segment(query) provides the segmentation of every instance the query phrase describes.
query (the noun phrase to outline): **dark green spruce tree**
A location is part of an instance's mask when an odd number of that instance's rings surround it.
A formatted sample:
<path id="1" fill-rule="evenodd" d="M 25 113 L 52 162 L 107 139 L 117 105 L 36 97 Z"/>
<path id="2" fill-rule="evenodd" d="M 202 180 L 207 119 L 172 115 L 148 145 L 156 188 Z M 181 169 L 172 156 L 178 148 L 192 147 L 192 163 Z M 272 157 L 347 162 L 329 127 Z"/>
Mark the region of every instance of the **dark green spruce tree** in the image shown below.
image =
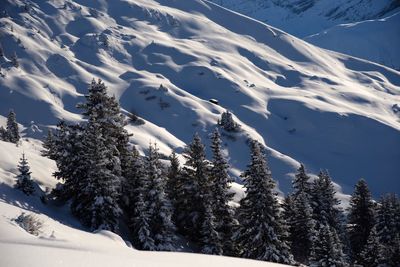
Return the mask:
<path id="1" fill-rule="evenodd" d="M 293 193 L 285 198 L 284 207 L 284 217 L 288 226 L 291 251 L 296 261 L 304 264 L 308 264 L 311 254 L 313 243 L 316 237 L 316 223 L 313 217 L 313 211 L 311 203 L 311 198 L 310 191 L 311 193 L 310 177 L 306 174 L 304 165 L 301 164 L 293 180 Z"/>
<path id="2" fill-rule="evenodd" d="M 217 232 L 218 232 L 222 241 L 224 254 L 233 256 L 235 250 L 232 238 L 233 233 L 232 231 L 236 227 L 233 215 L 233 211 L 229 204 L 229 202 L 233 199 L 234 193 L 230 192 L 230 184 L 234 180 L 229 176 L 228 171 L 229 166 L 222 153 L 221 142 L 222 144 L 220 133 L 216 128 L 211 137 L 212 142 L 211 147 L 213 155 L 211 163 L 210 177 L 211 181 L 211 206 L 214 214 Z"/>
<path id="3" fill-rule="evenodd" d="M 81 164 L 85 166 L 85 171 L 84 176 L 80 177 L 78 183 L 79 189 L 73 198 L 71 206 L 73 214 L 77 216 L 83 224 L 93 230 L 102 229 L 113 231 L 117 231 L 119 218 L 122 212 L 118 203 L 120 186 L 121 181 L 119 176 L 113 172 L 113 168 L 109 167 L 119 164 L 119 160 L 115 158 L 111 150 L 107 147 L 106 140 L 103 136 L 101 130 L 99 123 L 93 122 L 89 122 L 86 128 L 83 141 L 84 153 Z"/>
<path id="4" fill-rule="evenodd" d="M 263 153 L 261 152 L 261 148 L 259 142 L 253 141 L 251 145 L 251 162 L 246 171 L 242 174 L 246 195 L 240 202 L 240 207 L 238 211 L 239 226 L 238 230 L 235 234 L 235 239 L 241 251 L 241 256 L 247 258 L 289 264 L 293 263 L 292 257 L 289 246 L 286 242 L 287 238 L 287 234 L 285 224 L 280 213 L 280 209 L 275 190 L 275 184 Z"/>
<path id="5" fill-rule="evenodd" d="M 369 190 L 366 182 L 364 179 L 360 179 L 357 183 L 354 191 L 351 197 L 350 202 L 350 206 L 348 215 L 347 230 L 351 251 L 351 257 L 353 262 L 361 262 L 363 257 L 361 253 L 366 245 L 371 231 L 375 223 L 374 212 L 374 205 L 371 194 Z"/>
<path id="6" fill-rule="evenodd" d="M 146 212 L 149 216 L 149 225 L 150 233 L 154 242 L 154 247 L 150 250 L 167 251 L 171 251 L 175 250 L 174 243 L 177 238 L 175 234 L 176 229 L 172 219 L 173 210 L 172 205 L 166 193 L 166 176 L 163 172 L 163 167 L 160 161 L 157 147 L 150 145 L 148 154 L 145 166 L 147 182 L 147 189 L 144 193 Z"/>
<path id="7" fill-rule="evenodd" d="M 179 231 L 183 234 L 188 236 L 195 241 L 200 241 L 201 235 L 202 221 L 204 217 L 204 203 L 203 199 L 207 194 L 209 179 L 208 175 L 209 163 L 206 159 L 205 151 L 205 147 L 201 141 L 200 136 L 196 133 L 193 140 L 185 149 L 183 154 L 186 160 L 186 161 L 182 170 L 180 185 L 177 189 L 176 195 L 177 199 L 175 208 L 178 213 L 176 217 L 176 221 Z"/>
<path id="8" fill-rule="evenodd" d="M 7 117 L 6 137 L 6 141 L 14 143 L 18 143 L 20 139 L 20 137 L 18 125 L 16 119 L 16 115 L 14 111 L 12 110 L 11 109 Z"/>
<path id="9" fill-rule="evenodd" d="M 30 195 L 34 194 L 35 190 L 34 183 L 32 179 L 31 178 L 31 174 L 29 165 L 24 153 L 23 153 L 19 163 L 18 168 L 19 173 L 16 178 L 18 178 L 17 179 L 15 187 L 20 190 L 26 195 Z"/>

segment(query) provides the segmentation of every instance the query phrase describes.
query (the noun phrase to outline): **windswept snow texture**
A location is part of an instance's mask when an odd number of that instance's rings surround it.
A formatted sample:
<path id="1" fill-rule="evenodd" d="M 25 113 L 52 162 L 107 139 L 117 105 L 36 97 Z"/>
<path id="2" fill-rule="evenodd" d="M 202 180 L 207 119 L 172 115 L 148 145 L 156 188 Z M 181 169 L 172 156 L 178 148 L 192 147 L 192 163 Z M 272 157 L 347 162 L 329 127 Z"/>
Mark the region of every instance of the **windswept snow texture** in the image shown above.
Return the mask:
<path id="1" fill-rule="evenodd" d="M 0 18 L 1 42 L 7 58 L 1 59 L 4 78 L 0 78 L 0 114 L 5 115 L 11 107 L 16 111 L 18 121 L 25 126 L 24 135 L 39 138 L 45 136 L 47 127 L 54 127 L 58 120 L 77 121 L 82 119 L 74 105 L 82 100 L 92 77 L 103 79 L 110 90 L 119 100 L 126 113 L 133 112 L 145 120 L 145 125 L 130 124 L 127 129 L 133 133 L 132 142 L 145 149 L 150 141 L 157 141 L 162 153 L 169 154 L 175 148 L 179 153 L 197 131 L 209 144 L 209 134 L 215 127 L 222 112 L 229 108 L 243 131 L 237 133 L 223 133 L 225 148 L 235 178 L 245 168 L 249 160 L 248 138 L 256 139 L 266 146 L 274 178 L 278 180 L 280 191 L 290 191 L 291 178 L 301 161 L 315 174 L 322 168 L 327 168 L 335 181 L 342 186 L 344 193 L 350 193 L 356 181 L 362 176 L 367 180 L 375 196 L 392 191 L 400 192 L 398 176 L 400 169 L 400 116 L 391 108 L 400 104 L 400 72 L 362 60 L 320 49 L 272 27 L 232 12 L 208 2 L 197 0 L 173 1 L 167 0 L 63 1 L 53 0 L 23 1 L 7 0 L 1 2 L 2 11 L 10 15 Z M 10 56 L 15 50 L 19 58 L 20 68 L 11 68 Z M 211 103 L 209 99 L 218 99 L 219 105 Z"/>
<path id="2" fill-rule="evenodd" d="M 250 0 L 210 0 L 213 2 L 271 25 L 324 48 L 358 57 L 394 68 L 399 69 L 400 64 L 399 55 L 400 37 L 399 16 L 389 17 L 400 10 L 400 0 L 380 0 L 376 1 L 366 0 Z"/>
<path id="3" fill-rule="evenodd" d="M 382 19 L 364 21 L 359 23 L 343 24 L 339 25 L 317 34 L 305 38 L 305 40 L 320 47 L 365 59 L 383 64 L 390 67 L 400 70 L 400 13 L 396 13 L 395 15 Z"/>
<path id="4" fill-rule="evenodd" d="M 396 0 L 381 0 L 377 1 L 365 0 L 267 0 L 210 0 L 210 1 L 227 8 L 264 22 L 301 38 L 327 29 L 338 24 L 346 23 L 350 23 L 381 18 L 395 13 L 400 10 L 400 3 Z"/>

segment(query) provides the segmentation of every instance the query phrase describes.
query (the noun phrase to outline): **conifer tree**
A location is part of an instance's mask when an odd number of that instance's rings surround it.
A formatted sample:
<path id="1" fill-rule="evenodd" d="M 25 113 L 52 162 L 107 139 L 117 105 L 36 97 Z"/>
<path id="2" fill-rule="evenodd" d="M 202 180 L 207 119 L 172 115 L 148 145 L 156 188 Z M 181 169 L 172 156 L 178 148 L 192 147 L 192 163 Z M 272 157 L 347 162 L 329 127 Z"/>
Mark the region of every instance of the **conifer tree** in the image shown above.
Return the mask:
<path id="1" fill-rule="evenodd" d="M 221 145 L 221 138 L 218 129 L 215 129 L 211 137 L 212 141 L 211 147 L 213 154 L 211 165 L 212 165 L 210 172 L 211 185 L 210 190 L 212 193 L 211 197 L 212 201 L 211 205 L 213 208 L 214 217 L 215 217 L 216 228 L 224 245 L 224 255 L 234 255 L 234 247 L 232 239 L 232 231 L 235 226 L 235 223 L 233 217 L 233 212 L 229 204 L 232 199 L 234 194 L 229 191 L 231 182 L 233 182 L 232 178 L 229 176 L 228 171 L 229 166 L 226 160 L 222 154 Z"/>
<path id="2" fill-rule="evenodd" d="M 398 221 L 396 216 L 396 212 L 398 208 L 399 202 L 398 197 L 394 194 L 387 194 L 382 197 L 379 203 L 377 212 L 376 221 L 375 225 L 378 237 L 379 242 L 384 249 L 381 251 L 380 255 L 379 264 L 385 266 L 400 266 L 400 261 L 398 253 L 399 245 L 399 237 L 400 233 L 398 229 Z"/>
<path id="3" fill-rule="evenodd" d="M 202 248 L 201 249 L 202 253 L 206 254 L 221 255 L 223 254 L 223 249 L 222 238 L 220 234 L 217 230 L 218 226 L 216 222 L 216 219 L 213 213 L 212 203 L 211 198 L 204 198 L 204 216 L 201 227 L 201 244 Z"/>
<path id="4" fill-rule="evenodd" d="M 374 216 L 374 205 L 371 194 L 368 188 L 367 184 L 365 180 L 361 179 L 357 183 L 353 194 L 350 200 L 350 205 L 348 217 L 348 233 L 351 250 L 352 261 L 360 262 L 362 257 L 360 254 L 367 243 L 368 238 L 371 230 L 375 223 Z"/>
<path id="5" fill-rule="evenodd" d="M 285 240 L 287 233 L 285 233 L 284 222 L 281 217 L 276 193 L 274 192 L 275 186 L 272 176 L 258 142 L 253 141 L 251 148 L 251 162 L 247 169 L 242 175 L 246 191 L 246 195 L 240 202 L 240 206 L 238 215 L 239 223 L 238 231 L 235 234 L 235 239 L 241 250 L 241 256 L 253 259 L 283 263 L 292 263 L 292 257 L 289 251 L 289 248 Z"/>
<path id="6" fill-rule="evenodd" d="M 170 165 L 168 169 L 167 178 L 167 182 L 166 191 L 169 198 L 174 207 L 176 206 L 177 198 L 176 192 L 178 191 L 181 186 L 180 181 L 181 170 L 180 169 L 180 162 L 174 150 L 169 157 Z"/>
<path id="7" fill-rule="evenodd" d="M 307 174 L 305 170 L 305 168 L 303 164 L 301 164 L 293 180 L 292 184 L 294 191 L 293 189 L 293 193 L 294 197 L 297 197 L 298 193 L 299 194 L 305 193 L 306 195 L 310 195 L 311 191 L 310 177 Z"/>
<path id="8" fill-rule="evenodd" d="M 346 241 L 346 236 L 345 234 L 343 221 L 344 221 L 342 209 L 338 206 L 340 202 L 336 197 L 336 192 L 333 185 L 332 181 L 327 171 L 322 171 L 318 174 L 318 178 L 313 182 L 311 190 L 311 201 L 313 212 L 313 218 L 315 221 L 315 228 L 318 232 L 322 226 L 329 226 L 329 232 L 335 230 L 335 234 L 339 237 L 340 247 L 338 244 L 338 248 L 345 250 L 346 248 L 344 245 Z M 323 242 L 317 240 L 315 242 Z M 318 238 L 322 235 L 318 235 L 317 238 Z"/>
<path id="9" fill-rule="evenodd" d="M 112 151 L 113 155 L 120 160 L 120 163 L 114 166 L 109 166 L 115 169 L 111 171 L 122 179 L 121 176 L 125 176 L 128 168 L 129 146 L 128 148 L 129 136 L 130 136 L 124 128 L 127 123 L 124 115 L 120 111 L 120 107 L 115 98 L 107 95 L 107 88 L 103 82 L 99 79 L 97 82 L 93 79 L 89 88 L 89 93 L 85 97 L 87 102 L 78 104 L 77 107 L 83 109 L 83 114 L 88 120 L 88 122 L 95 122 L 99 123 L 100 130 L 106 143 Z"/>
<path id="10" fill-rule="evenodd" d="M 312 209 L 309 202 L 308 196 L 305 192 L 301 192 L 294 200 L 293 206 L 294 208 L 294 214 L 290 222 L 290 231 L 289 231 L 291 239 L 291 250 L 295 260 L 302 263 L 307 264 L 309 261 L 314 243 L 316 234 L 315 225 L 315 221 L 312 217 Z"/>
<path id="11" fill-rule="evenodd" d="M 7 117 L 7 126 L 6 130 L 7 134 L 7 141 L 14 143 L 18 143 L 18 142 L 20 139 L 20 137 L 18 125 L 16 119 L 16 115 L 14 111 L 12 110 L 11 109 Z"/>
<path id="12" fill-rule="evenodd" d="M 367 242 L 364 246 L 362 252 L 360 253 L 360 257 L 357 258 L 355 263 L 370 267 L 375 267 L 379 265 L 379 260 L 381 257 L 382 249 L 383 249 L 379 241 L 378 235 L 376 229 L 376 227 L 373 227 L 370 232 L 369 235 Z"/>
<path id="13" fill-rule="evenodd" d="M 333 266 L 337 267 L 348 266 L 345 259 L 341 245 L 341 243 L 335 229 L 326 224 L 322 224 L 324 225 L 320 225 L 316 241 L 314 244 L 313 250 L 311 258 L 310 266 L 314 267 L 325 266 Z"/>
<path id="14" fill-rule="evenodd" d="M 45 148 L 41 151 L 41 155 L 45 157 L 47 157 L 53 160 L 57 159 L 56 158 L 55 155 L 56 151 L 55 144 L 55 140 L 54 135 L 52 129 L 48 130 L 47 135 L 44 141 L 43 142 L 43 148 Z"/>
<path id="15" fill-rule="evenodd" d="M 59 200 L 66 201 L 77 195 L 78 191 L 81 190 L 79 183 L 79 181 L 86 177 L 87 171 L 85 164 L 81 164 L 85 162 L 84 155 L 84 130 L 81 125 L 69 125 L 62 121 L 57 126 L 56 134 L 54 138 L 53 150 L 46 152 L 50 158 L 56 161 L 57 169 L 58 169 L 54 174 L 55 178 L 63 182 L 58 185 L 53 191 L 53 195 Z"/>
<path id="16" fill-rule="evenodd" d="M 175 226 L 172 221 L 172 205 L 165 192 L 166 184 L 166 177 L 162 170 L 162 165 L 160 161 L 157 147 L 150 145 L 149 150 L 149 154 L 146 160 L 146 174 L 148 182 L 148 186 L 144 196 L 147 203 L 146 208 L 148 208 L 151 235 L 154 242 L 154 247 L 150 250 L 173 251 L 174 249 L 174 241 L 176 240 L 175 231 Z"/>
<path id="17" fill-rule="evenodd" d="M 106 140 L 102 135 L 101 128 L 97 122 L 89 122 L 85 131 L 83 142 L 83 146 L 85 149 L 81 164 L 85 166 L 86 171 L 83 176 L 79 179 L 78 183 L 79 189 L 73 199 L 71 207 L 74 214 L 81 220 L 82 224 L 94 230 L 99 229 L 114 231 L 118 230 L 118 221 L 121 214 L 121 210 L 118 203 L 120 184 L 120 180 L 118 176 L 112 172 L 112 168 L 109 168 L 110 165 L 115 165 L 118 160 L 113 156 L 112 151 L 106 146 Z"/>
<path id="18" fill-rule="evenodd" d="M 192 142 L 184 149 L 184 156 L 186 161 L 182 170 L 181 181 L 181 186 L 177 190 L 177 198 L 176 209 L 178 213 L 176 220 L 177 225 L 182 233 L 190 236 L 193 240 L 198 241 L 201 236 L 202 215 L 204 214 L 204 204 L 203 199 L 206 194 L 205 193 L 208 187 L 209 179 L 208 177 L 209 163 L 206 159 L 205 152 L 205 146 L 202 144 L 200 136 L 196 133 Z"/>
<path id="19" fill-rule="evenodd" d="M 27 195 L 31 195 L 35 193 L 34 183 L 30 176 L 31 174 L 27 159 L 25 158 L 25 154 L 23 153 L 18 166 L 19 173 L 16 178 L 17 178 L 17 181 L 15 187 L 20 190 L 25 194 Z"/>
<path id="20" fill-rule="evenodd" d="M 3 141 L 7 141 L 7 133 L 6 129 L 2 126 L 0 126 L 0 140 Z"/>
<path id="21" fill-rule="evenodd" d="M 343 231 L 342 224 L 342 210 L 337 206 L 341 203 L 336 197 L 336 192 L 330 177 L 327 171 L 322 171 L 318 174 L 318 178 L 313 182 L 311 192 L 311 196 L 313 212 L 313 217 L 317 223 L 317 230 L 319 227 L 319 225 L 328 225 L 336 230 L 338 234 Z"/>

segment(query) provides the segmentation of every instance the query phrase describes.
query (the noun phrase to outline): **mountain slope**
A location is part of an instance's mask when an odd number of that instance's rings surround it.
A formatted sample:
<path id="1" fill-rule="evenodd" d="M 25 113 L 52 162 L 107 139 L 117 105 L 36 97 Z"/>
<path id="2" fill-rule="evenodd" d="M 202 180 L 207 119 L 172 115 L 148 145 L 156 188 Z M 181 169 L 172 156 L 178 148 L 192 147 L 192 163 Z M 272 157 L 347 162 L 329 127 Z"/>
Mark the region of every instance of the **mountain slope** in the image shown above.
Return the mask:
<path id="1" fill-rule="evenodd" d="M 225 133 L 226 152 L 235 178 L 248 162 L 247 138 L 254 138 L 266 145 L 274 175 L 283 191 L 290 190 L 290 177 L 301 161 L 312 171 L 317 173 L 320 168 L 327 168 L 347 194 L 357 179 L 363 177 L 367 179 L 375 195 L 398 188 L 400 125 L 398 114 L 391 107 L 400 102 L 400 73 L 369 62 L 322 50 L 272 27 L 203 1 L 131 0 L 119 0 L 109 4 L 105 1 L 35 1 L 24 7 L 25 1 L 7 1 L 2 3 L 3 14 L 9 14 L 1 19 L 1 42 L 7 57 L 2 59 L 4 78 L 0 78 L 0 114 L 5 115 L 10 108 L 14 108 L 27 136 L 42 137 L 47 127 L 53 127 L 59 119 L 77 121 L 81 119 L 75 106 L 82 98 L 92 77 L 102 78 L 109 87 L 110 93 L 117 97 L 126 113 L 134 112 L 147 122 L 143 125 L 132 124 L 127 127 L 134 135 L 131 141 L 145 148 L 150 140 L 158 142 L 162 153 L 169 154 L 175 148 L 179 153 L 197 130 L 208 144 L 208 133 L 214 128 L 221 113 L 226 109 L 231 110 L 244 131 L 234 134 Z M 11 68 L 10 56 L 15 50 L 19 58 L 20 68 Z M 209 103 L 210 98 L 218 99 L 220 105 Z"/>
<path id="2" fill-rule="evenodd" d="M 393 14 L 400 9 L 400 2 L 396 0 L 384 0 L 380 1 L 360 0 L 340 0 L 336 1 L 324 0 L 273 0 L 269 1 L 265 0 L 210 0 L 213 2 L 227 8 L 246 15 L 269 24 L 301 38 L 327 29 L 338 24 L 356 22 L 381 18 Z"/>
<path id="3" fill-rule="evenodd" d="M 400 11 L 400 1 L 394 0 L 371 1 L 367 0 L 341 0 L 337 1 L 323 0 L 274 0 L 270 1 L 262 0 L 210 0 L 216 3 L 269 24 L 324 48 L 369 60 L 394 68 L 399 69 L 400 63 L 398 58 L 399 34 L 398 19 L 390 16 Z"/>
<path id="4" fill-rule="evenodd" d="M 332 50 L 377 62 L 396 69 L 400 70 L 400 52 L 398 48 L 400 47 L 400 12 L 383 19 L 373 20 L 369 20 L 357 23 L 339 25 L 317 34 L 306 37 L 305 40 L 313 44 L 326 49 Z"/>

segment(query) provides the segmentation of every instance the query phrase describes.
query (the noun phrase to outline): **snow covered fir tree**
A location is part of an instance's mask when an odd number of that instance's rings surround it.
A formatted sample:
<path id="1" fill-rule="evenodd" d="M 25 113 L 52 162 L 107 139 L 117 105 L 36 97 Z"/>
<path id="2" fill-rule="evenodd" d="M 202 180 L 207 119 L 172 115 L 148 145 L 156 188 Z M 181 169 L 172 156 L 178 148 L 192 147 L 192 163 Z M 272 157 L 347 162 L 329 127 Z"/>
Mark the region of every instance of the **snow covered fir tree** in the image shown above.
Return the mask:
<path id="1" fill-rule="evenodd" d="M 31 174 L 29 165 L 24 153 L 23 153 L 19 163 L 18 168 L 19 173 L 16 177 L 16 181 L 15 188 L 22 191 L 24 194 L 28 195 L 32 195 L 36 192 L 35 191 L 34 183 L 31 177 Z"/>
<path id="2" fill-rule="evenodd" d="M 11 109 L 7 116 L 6 129 L 2 126 L 0 126 L 0 140 L 17 144 L 20 140 L 20 136 L 18 124 L 16 118 L 16 113 L 12 110 Z"/>

